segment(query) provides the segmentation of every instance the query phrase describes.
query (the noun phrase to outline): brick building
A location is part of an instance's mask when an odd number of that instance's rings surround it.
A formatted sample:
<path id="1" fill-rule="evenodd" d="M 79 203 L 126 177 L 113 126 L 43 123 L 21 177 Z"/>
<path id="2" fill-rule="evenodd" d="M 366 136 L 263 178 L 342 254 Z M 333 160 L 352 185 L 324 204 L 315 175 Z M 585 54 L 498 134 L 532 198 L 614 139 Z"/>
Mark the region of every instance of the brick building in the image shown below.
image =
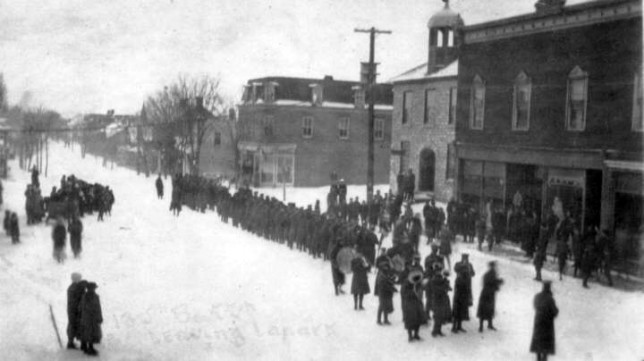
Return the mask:
<path id="1" fill-rule="evenodd" d="M 446 201 L 451 198 L 453 190 L 455 162 L 454 140 L 455 136 L 455 111 L 457 91 L 458 59 L 458 50 L 461 41 L 460 30 L 464 25 L 460 15 L 449 8 L 450 3 L 446 2 L 445 8 L 432 16 L 428 23 L 429 38 L 428 47 L 428 61 L 392 79 L 394 96 L 394 104 L 392 128 L 392 148 L 398 151 L 391 158 L 390 185 L 393 190 L 397 191 L 397 175 L 411 168 L 416 176 L 416 191 L 436 198 L 441 201 Z"/>
<path id="2" fill-rule="evenodd" d="M 642 36 L 641 0 L 594 1 L 566 7 L 563 1 L 540 0 L 534 13 L 466 27 L 459 57 L 458 94 L 456 129 L 458 168 L 458 197 L 476 205 L 488 199 L 507 209 L 513 204 L 532 209 L 540 216 L 551 211 L 556 213 L 570 212 L 581 227 L 595 225 L 608 229 L 615 236 L 618 255 L 628 258 L 638 253 L 641 246 L 638 231 L 642 225 L 643 196 L 642 187 Z"/>
<path id="3" fill-rule="evenodd" d="M 333 171 L 348 184 L 366 184 L 368 119 L 363 86 L 358 82 L 334 80 L 330 75 L 320 79 L 282 77 L 269 77 L 249 80 L 239 110 L 239 145 L 241 170 L 244 177 L 254 185 L 272 186 L 284 183 L 300 187 L 322 186 L 330 183 L 330 175 Z M 374 172 L 376 184 L 388 183 L 391 131 L 391 86 L 383 84 L 375 86 L 375 157 Z"/>

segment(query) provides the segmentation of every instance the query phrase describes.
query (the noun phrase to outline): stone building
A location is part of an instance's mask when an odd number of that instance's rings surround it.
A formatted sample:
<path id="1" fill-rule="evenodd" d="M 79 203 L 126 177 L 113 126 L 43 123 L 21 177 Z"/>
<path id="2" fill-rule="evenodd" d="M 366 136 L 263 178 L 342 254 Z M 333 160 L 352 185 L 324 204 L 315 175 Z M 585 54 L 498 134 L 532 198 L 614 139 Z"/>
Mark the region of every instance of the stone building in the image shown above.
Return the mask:
<path id="1" fill-rule="evenodd" d="M 397 191 L 397 175 L 410 169 L 416 174 L 416 191 L 422 197 L 427 196 L 442 201 L 449 201 L 453 192 L 455 161 L 454 147 L 458 65 L 458 51 L 461 41 L 460 30 L 464 25 L 460 15 L 452 10 L 447 1 L 443 10 L 433 15 L 428 21 L 428 61 L 392 79 L 394 96 L 394 105 L 392 127 L 392 150 L 390 178 L 391 189 Z"/>

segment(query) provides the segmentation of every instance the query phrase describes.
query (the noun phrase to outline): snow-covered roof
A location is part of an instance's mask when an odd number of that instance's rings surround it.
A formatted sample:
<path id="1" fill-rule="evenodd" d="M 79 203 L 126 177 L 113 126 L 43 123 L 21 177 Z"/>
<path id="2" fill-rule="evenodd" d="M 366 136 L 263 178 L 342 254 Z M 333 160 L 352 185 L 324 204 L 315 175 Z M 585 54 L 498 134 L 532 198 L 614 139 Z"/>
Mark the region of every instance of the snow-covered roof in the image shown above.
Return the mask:
<path id="1" fill-rule="evenodd" d="M 305 101 L 282 99 L 284 100 L 277 100 L 271 103 L 275 105 L 288 106 L 313 107 L 311 101 Z M 340 109 L 351 109 L 355 108 L 354 103 L 350 103 L 332 102 L 325 101 L 320 105 L 315 105 L 315 107 L 335 108 Z M 392 105 L 380 104 L 376 104 L 374 108 L 377 110 L 381 110 L 385 111 L 394 109 Z"/>
<path id="2" fill-rule="evenodd" d="M 426 73 L 427 69 L 427 64 L 426 62 L 411 69 L 391 79 L 390 82 L 394 83 L 399 82 L 428 79 L 450 77 L 458 75 L 458 59 L 449 64 L 445 67 L 429 75 Z"/>

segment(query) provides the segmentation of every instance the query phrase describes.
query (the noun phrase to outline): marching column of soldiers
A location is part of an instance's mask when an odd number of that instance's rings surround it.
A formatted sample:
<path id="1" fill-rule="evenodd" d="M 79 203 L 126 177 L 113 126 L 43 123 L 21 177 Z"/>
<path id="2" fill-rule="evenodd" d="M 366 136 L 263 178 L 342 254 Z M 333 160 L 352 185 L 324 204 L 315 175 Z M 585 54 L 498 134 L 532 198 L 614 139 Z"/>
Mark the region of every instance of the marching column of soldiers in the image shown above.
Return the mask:
<path id="1" fill-rule="evenodd" d="M 329 206 L 327 212 L 321 214 L 318 202 L 315 207 L 297 208 L 294 203 L 287 204 L 244 187 L 233 194 L 221 182 L 198 177 L 176 175 L 173 179 L 173 203 L 185 204 L 197 210 L 215 209 L 222 221 L 266 239 L 309 254 L 313 257 L 331 261 L 334 291 L 336 295 L 342 294 L 347 275 L 352 273 L 352 292 L 355 311 L 364 310 L 362 301 L 364 295 L 371 292 L 366 275 L 373 266 L 377 271 L 374 289 L 379 301 L 377 325 L 390 325 L 388 316 L 393 312 L 393 297 L 400 286 L 401 302 L 404 323 L 410 342 L 420 340 L 419 327 L 434 318 L 433 337 L 443 336 L 441 326 L 447 323 L 453 323 L 452 333 L 464 332 L 461 322 L 469 319 L 467 312 L 472 303 L 471 280 L 475 272 L 466 257 L 453 267 L 459 278 L 453 304 L 463 306 L 453 311 L 448 293 L 451 289 L 448 270 L 445 266 L 454 237 L 447 227 L 443 226 L 444 218 L 433 202 L 429 207 L 437 216 L 432 221 L 432 226 L 436 228 L 428 233 L 438 242 L 432 244 L 432 252 L 425 260 L 425 268 L 421 265 L 418 247 L 423 228 L 419 214 L 413 215 L 409 204 L 402 216 L 391 217 L 391 205 L 398 202 L 397 197 L 376 195 L 370 210 L 378 216 L 371 217 L 369 211 L 363 212 L 354 208 L 358 203 L 356 199 L 346 202 L 346 187 L 341 180 L 332 186 L 328 196 Z M 381 248 L 381 241 L 374 231 L 376 224 L 388 230 L 393 223 L 393 246 L 389 249 Z M 498 288 L 486 291 L 488 300 L 484 319 L 491 323 L 494 307 L 494 297 L 488 294 L 497 292 Z M 375 255 L 377 247 L 380 251 L 379 258 Z"/>
<path id="2" fill-rule="evenodd" d="M 329 206 L 327 212 L 321 213 L 318 201 L 314 207 L 298 208 L 292 203 L 287 204 L 244 187 L 233 194 L 218 180 L 209 180 L 200 177 L 176 175 L 173 179 L 173 202 L 204 212 L 206 208 L 215 210 L 222 221 L 266 239 L 309 254 L 313 257 L 330 261 L 335 295 L 342 294 L 347 275 L 352 273 L 352 291 L 355 311 L 363 311 L 363 296 L 371 291 L 366 275 L 373 266 L 377 272 L 373 291 L 378 298 L 377 325 L 389 325 L 389 315 L 394 311 L 393 298 L 400 288 L 402 316 L 409 342 L 420 341 L 419 328 L 433 321 L 432 337 L 443 337 L 442 325 L 452 324 L 452 334 L 466 332 L 462 322 L 470 320 L 469 308 L 473 306 L 472 281 L 475 271 L 466 253 L 453 267 L 456 277 L 452 288 L 449 278 L 451 245 L 455 240 L 455 233 L 463 230 L 450 221 L 449 206 L 447 219 L 442 211 L 433 201 L 424 207 L 425 229 L 432 252 L 426 256 L 423 267 L 418 249 L 420 236 L 423 229 L 420 214 L 413 214 L 410 205 L 406 203 L 404 212 L 399 212 L 403 203 L 400 196 L 376 196 L 370 210 L 378 215 L 374 217 L 368 212 L 355 211 L 356 199 L 346 202 L 346 187 L 340 182 L 334 183 L 328 195 Z M 544 282 L 544 291 L 535 298 L 535 323 L 530 351 L 537 353 L 539 360 L 554 352 L 554 314 L 543 309 L 555 309 L 549 282 Z M 482 277 L 483 282 L 476 313 L 479 323 L 478 331 L 482 333 L 485 320 L 489 330 L 496 331 L 493 321 L 495 316 L 496 296 L 503 281 L 498 275 L 495 261 L 490 261 L 488 270 Z M 386 249 L 381 247 L 382 236 L 379 240 L 374 230 L 376 224 L 386 233 L 393 226 L 393 247 Z M 381 251 L 375 258 L 376 247 Z M 451 301 L 448 293 L 454 290 Z"/>

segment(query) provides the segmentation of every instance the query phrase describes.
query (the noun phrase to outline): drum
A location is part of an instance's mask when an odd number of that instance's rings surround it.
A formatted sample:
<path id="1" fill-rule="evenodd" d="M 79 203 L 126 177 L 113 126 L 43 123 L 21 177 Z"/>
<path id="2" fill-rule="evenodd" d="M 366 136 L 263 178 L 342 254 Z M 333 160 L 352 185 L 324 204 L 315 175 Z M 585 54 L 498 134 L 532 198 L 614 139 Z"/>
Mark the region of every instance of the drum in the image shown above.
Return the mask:
<path id="1" fill-rule="evenodd" d="M 336 257 L 337 264 L 339 269 L 343 274 L 347 275 L 352 273 L 351 264 L 352 260 L 354 259 L 356 255 L 354 250 L 350 246 L 341 248 Z"/>

